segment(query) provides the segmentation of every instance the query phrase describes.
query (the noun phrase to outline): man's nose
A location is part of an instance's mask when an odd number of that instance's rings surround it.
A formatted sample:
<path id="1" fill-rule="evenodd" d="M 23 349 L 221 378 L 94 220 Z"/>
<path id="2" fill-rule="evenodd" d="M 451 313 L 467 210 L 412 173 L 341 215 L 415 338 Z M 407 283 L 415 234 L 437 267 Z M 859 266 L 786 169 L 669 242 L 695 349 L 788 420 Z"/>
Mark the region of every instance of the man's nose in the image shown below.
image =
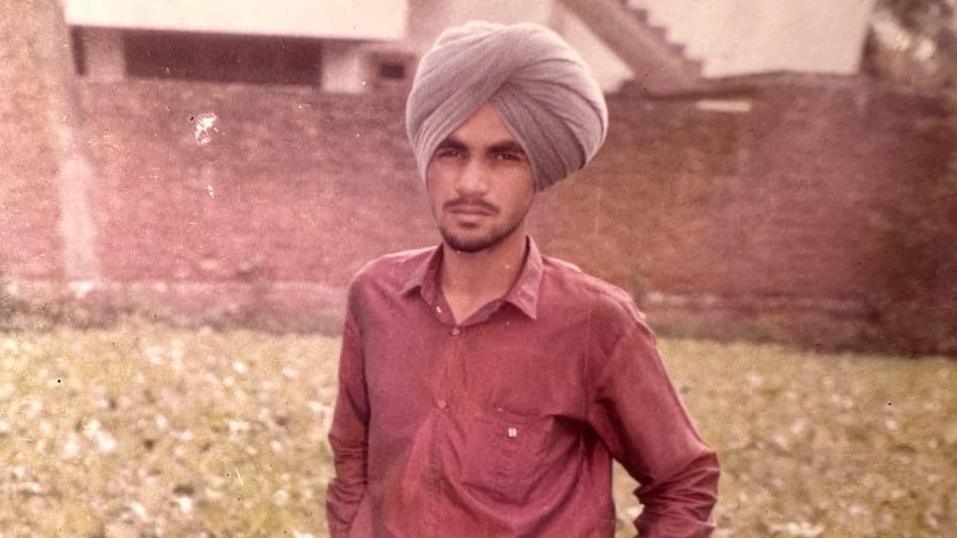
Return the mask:
<path id="1" fill-rule="evenodd" d="M 460 174 L 457 179 L 455 187 L 459 194 L 486 194 L 488 186 L 488 172 L 479 159 L 469 159 L 462 169 Z"/>

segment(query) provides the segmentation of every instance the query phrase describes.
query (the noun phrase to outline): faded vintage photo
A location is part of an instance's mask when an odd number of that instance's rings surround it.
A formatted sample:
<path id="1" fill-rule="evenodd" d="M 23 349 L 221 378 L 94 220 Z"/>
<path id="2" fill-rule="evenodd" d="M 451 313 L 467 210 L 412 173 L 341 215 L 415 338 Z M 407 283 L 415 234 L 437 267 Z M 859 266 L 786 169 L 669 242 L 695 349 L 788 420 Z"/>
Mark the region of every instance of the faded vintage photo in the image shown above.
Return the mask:
<path id="1" fill-rule="evenodd" d="M 0 538 L 273 537 L 948 537 L 957 535 L 957 5 L 954 0 L 272 0 L 0 0 Z"/>

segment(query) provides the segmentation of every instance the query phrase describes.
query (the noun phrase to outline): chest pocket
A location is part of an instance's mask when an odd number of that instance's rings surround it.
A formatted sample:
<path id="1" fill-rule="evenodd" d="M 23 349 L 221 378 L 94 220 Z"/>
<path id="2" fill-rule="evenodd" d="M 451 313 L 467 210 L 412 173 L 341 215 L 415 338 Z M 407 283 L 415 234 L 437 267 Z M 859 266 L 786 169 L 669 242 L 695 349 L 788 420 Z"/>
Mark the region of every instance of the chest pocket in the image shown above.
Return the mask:
<path id="1" fill-rule="evenodd" d="M 523 503 L 527 501 L 549 467 L 550 461 L 554 459 L 549 453 L 553 419 L 548 416 L 525 416 L 498 409 L 490 411 L 476 411 L 460 421 L 460 455 L 461 483 L 473 492 L 506 503 Z"/>

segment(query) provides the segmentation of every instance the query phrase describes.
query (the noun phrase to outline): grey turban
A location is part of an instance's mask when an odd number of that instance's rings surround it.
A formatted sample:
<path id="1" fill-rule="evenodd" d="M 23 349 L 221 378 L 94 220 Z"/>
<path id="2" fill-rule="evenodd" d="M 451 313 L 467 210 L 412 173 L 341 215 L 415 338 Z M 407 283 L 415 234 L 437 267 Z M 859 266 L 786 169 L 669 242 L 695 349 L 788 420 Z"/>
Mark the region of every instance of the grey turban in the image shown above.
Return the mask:
<path id="1" fill-rule="evenodd" d="M 494 108 L 529 157 L 536 190 L 542 190 L 583 167 L 596 153 L 604 140 L 607 127 L 607 110 L 602 92 L 578 54 L 556 33 L 538 25 L 527 23 L 506 26 L 483 22 L 472 22 L 445 30 L 420 62 L 406 107 L 406 127 L 422 178 L 437 146 L 463 123 L 474 111 L 487 102 Z"/>

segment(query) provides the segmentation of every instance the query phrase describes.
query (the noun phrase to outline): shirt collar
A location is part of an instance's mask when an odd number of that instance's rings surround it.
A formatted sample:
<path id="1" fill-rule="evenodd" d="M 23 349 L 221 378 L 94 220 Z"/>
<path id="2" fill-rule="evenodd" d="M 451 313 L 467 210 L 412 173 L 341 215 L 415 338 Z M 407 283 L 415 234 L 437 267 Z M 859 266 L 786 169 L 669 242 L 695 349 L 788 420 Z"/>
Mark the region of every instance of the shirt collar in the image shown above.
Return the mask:
<path id="1" fill-rule="evenodd" d="M 502 298 L 502 301 L 510 303 L 532 319 L 537 319 L 537 307 L 543 271 L 543 260 L 537 245 L 531 237 L 527 237 L 527 253 L 521 271 L 512 286 Z M 443 249 L 441 244 L 432 249 L 428 256 L 424 257 L 414 269 L 405 284 L 399 292 L 404 295 L 418 289 L 422 297 L 432 306 L 436 303 L 440 289 L 438 278 Z"/>

